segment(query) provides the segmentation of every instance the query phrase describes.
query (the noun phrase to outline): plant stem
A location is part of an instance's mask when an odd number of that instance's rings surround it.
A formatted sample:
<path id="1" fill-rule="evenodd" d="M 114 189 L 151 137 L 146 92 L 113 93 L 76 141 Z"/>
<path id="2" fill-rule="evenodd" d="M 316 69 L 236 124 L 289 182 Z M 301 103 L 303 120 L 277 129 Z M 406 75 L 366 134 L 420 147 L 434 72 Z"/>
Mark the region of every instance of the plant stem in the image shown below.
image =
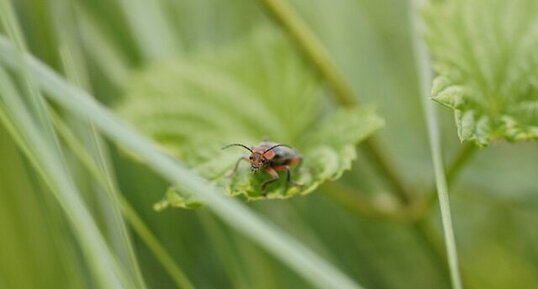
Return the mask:
<path id="1" fill-rule="evenodd" d="M 446 177 L 447 181 L 447 185 L 450 186 L 456 178 L 461 170 L 467 162 L 471 159 L 475 152 L 477 152 L 476 145 L 468 141 L 456 154 L 453 160 L 448 167 Z"/>
<path id="2" fill-rule="evenodd" d="M 464 166 L 474 155 L 477 151 L 476 146 L 472 143 L 467 143 L 455 154 L 454 158 L 447 168 L 446 179 L 447 186 L 450 187 L 456 179 L 461 170 Z M 436 193 L 437 191 L 435 185 L 428 191 L 430 192 L 422 202 L 421 208 L 422 207 L 420 215 L 425 215 L 434 204 L 436 199 L 437 194 Z"/>
<path id="3" fill-rule="evenodd" d="M 335 97 L 338 103 L 349 106 L 358 104 L 352 90 L 347 84 L 335 65 L 332 61 L 329 53 L 321 42 L 301 18 L 285 0 L 261 0 L 261 2 L 270 15 L 276 20 L 298 45 L 299 47 L 309 60 L 313 62 L 314 66 L 322 76 L 326 79 L 328 84 L 334 92 L 333 96 Z"/>
<path id="4" fill-rule="evenodd" d="M 355 96 L 352 90 L 338 70 L 331 58 L 330 54 L 320 40 L 306 24 L 303 20 L 285 0 L 260 0 L 266 11 L 275 19 L 297 44 L 301 52 L 305 54 L 306 58 L 311 61 L 314 67 L 326 81 L 328 85 L 334 92 L 332 95 L 339 104 L 343 106 L 354 106 L 359 104 L 358 100 Z M 391 186 L 392 190 L 403 204 L 409 204 L 411 199 L 400 176 L 398 174 L 394 164 L 390 162 L 386 153 L 379 144 L 378 140 L 371 136 L 361 147 L 366 153 L 374 166 L 387 182 Z"/>
<path id="5" fill-rule="evenodd" d="M 458 258 L 454 233 L 453 228 L 448 195 L 448 187 L 445 175 L 442 158 L 440 134 L 435 109 L 429 97 L 431 89 L 432 77 L 428 56 L 423 43 L 419 40 L 418 33 L 420 27 L 420 23 L 416 14 L 419 9 L 420 5 L 416 0 L 411 7 L 411 20 L 413 21 L 412 30 L 413 42 L 416 65 L 418 71 L 420 92 L 425 116 L 427 123 L 429 139 L 434 169 L 442 222 L 445 237 L 445 241 L 452 285 L 454 289 L 462 289 L 462 283 L 458 265 Z"/>
<path id="6" fill-rule="evenodd" d="M 432 185 L 432 188 L 428 190 L 429 194 L 421 200 L 417 200 L 405 207 L 391 208 L 382 208 L 373 204 L 371 200 L 361 197 L 362 192 L 338 182 L 331 182 L 323 185 L 322 188 L 332 200 L 354 212 L 370 217 L 375 217 L 389 220 L 406 222 L 413 221 L 420 222 L 435 203 L 437 194 L 435 185 Z M 446 176 L 447 186 L 450 188 L 457 178 L 466 164 L 470 161 L 477 151 L 476 146 L 472 143 L 465 143 L 455 155 L 448 166 Z"/>
<path id="7" fill-rule="evenodd" d="M 441 240 L 436 233 L 428 219 L 422 218 L 418 219 L 416 207 L 412 206 L 408 206 L 393 208 L 384 208 L 378 205 L 377 206 L 370 200 L 360 196 L 356 190 L 341 183 L 335 182 L 323 184 L 322 190 L 334 201 L 350 211 L 368 217 L 378 218 L 383 220 L 394 221 L 406 224 L 410 223 L 410 229 L 422 244 L 425 252 L 432 256 L 433 262 L 440 267 L 440 272 L 449 280 L 448 268 L 446 260 L 446 254 Z"/>

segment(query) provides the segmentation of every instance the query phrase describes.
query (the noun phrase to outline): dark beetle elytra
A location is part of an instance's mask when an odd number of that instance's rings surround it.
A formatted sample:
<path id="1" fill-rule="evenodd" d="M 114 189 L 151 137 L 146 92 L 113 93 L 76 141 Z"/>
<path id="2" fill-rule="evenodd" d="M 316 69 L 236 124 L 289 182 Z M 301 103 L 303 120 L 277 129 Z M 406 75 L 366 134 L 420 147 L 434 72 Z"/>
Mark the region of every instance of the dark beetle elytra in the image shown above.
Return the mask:
<path id="1" fill-rule="evenodd" d="M 265 196 L 265 190 L 268 185 L 278 180 L 279 178 L 278 171 L 287 171 L 287 181 L 289 184 L 298 185 L 291 181 L 291 177 L 290 166 L 296 165 L 301 163 L 302 159 L 290 146 L 283 144 L 272 144 L 268 142 L 263 142 L 256 146 L 250 148 L 242 144 L 231 144 L 223 147 L 223 149 L 235 146 L 243 147 L 249 151 L 250 155 L 239 158 L 235 165 L 234 169 L 231 174 L 233 174 L 237 171 L 239 164 L 242 160 L 249 161 L 251 169 L 253 173 L 262 169 L 273 178 L 264 181 L 261 185 L 262 192 Z"/>

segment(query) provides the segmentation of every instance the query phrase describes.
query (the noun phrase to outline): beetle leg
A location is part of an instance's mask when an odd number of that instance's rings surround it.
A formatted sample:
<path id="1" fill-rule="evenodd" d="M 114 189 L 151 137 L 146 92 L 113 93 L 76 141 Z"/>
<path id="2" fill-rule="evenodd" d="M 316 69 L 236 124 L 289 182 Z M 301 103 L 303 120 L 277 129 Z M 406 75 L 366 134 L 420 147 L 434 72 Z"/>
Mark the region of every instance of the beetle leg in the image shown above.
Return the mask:
<path id="1" fill-rule="evenodd" d="M 233 171 L 228 174 L 227 177 L 231 177 L 236 173 L 238 168 L 241 161 L 244 160 L 248 162 L 249 160 L 247 156 L 242 156 L 244 157 L 239 158 L 236 162 L 234 166 L 234 167 Z"/>
<path id="2" fill-rule="evenodd" d="M 287 184 L 289 184 L 293 186 L 304 186 L 301 184 L 299 184 L 291 180 L 291 171 L 289 167 L 287 166 L 285 166 L 285 169 L 287 173 Z"/>
<path id="3" fill-rule="evenodd" d="M 277 172 L 274 168 L 269 166 L 265 170 L 272 178 L 263 182 L 261 185 L 262 195 L 265 196 L 266 194 L 265 190 L 267 186 L 268 185 L 278 180 L 279 178 L 279 176 Z"/>
<path id="4" fill-rule="evenodd" d="M 295 183 L 291 178 L 291 171 L 289 165 L 280 165 L 272 167 L 275 171 L 286 171 L 287 177 L 286 175 L 287 184 L 295 186 L 302 186 L 302 184 Z M 299 162 L 302 160 L 299 158 L 296 160 Z"/>

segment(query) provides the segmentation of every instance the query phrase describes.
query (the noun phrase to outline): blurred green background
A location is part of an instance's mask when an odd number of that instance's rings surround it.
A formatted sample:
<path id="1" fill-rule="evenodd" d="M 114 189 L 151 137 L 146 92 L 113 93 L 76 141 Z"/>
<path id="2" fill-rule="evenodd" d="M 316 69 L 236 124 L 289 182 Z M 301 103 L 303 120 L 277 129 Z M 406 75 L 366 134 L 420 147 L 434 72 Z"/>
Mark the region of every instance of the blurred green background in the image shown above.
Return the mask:
<path id="1" fill-rule="evenodd" d="M 117 107 L 125 93 L 135 86 L 131 74 L 158 73 L 158 64 L 175 60 L 190 61 L 203 54 L 218 58 L 222 51 L 240 46 L 261 28 L 282 30 L 266 12 L 262 1 L 244 0 L 159 0 L 12 0 L 30 52 L 63 75 L 66 70 L 62 62 L 62 47 L 71 47 L 72 62 L 83 68 L 78 82 L 106 106 Z M 294 0 L 290 3 L 328 49 L 337 67 L 362 103 L 373 104 L 387 123 L 377 134 L 409 191 L 420 200 L 432 193 L 433 174 L 412 49 L 410 2 L 397 0 L 309 0 Z M 284 201 L 249 202 L 245 204 L 312 249 L 367 289 L 451 288 L 437 205 L 432 206 L 416 220 L 380 216 L 354 209 L 323 187 L 311 194 Z M 474 153 L 451 188 L 452 213 L 465 288 L 538 288 L 538 150 L 535 143 L 508 144 L 498 143 Z M 107 143 L 119 190 L 195 288 L 312 288 L 310 284 L 257 245 L 222 222 L 206 209 L 153 211 L 153 206 L 169 185 L 141 163 Z M 0 125 L 0 288 L 101 288 L 90 272 L 89 266 L 65 214 L 5 128 Z M 66 153 L 65 160 L 89 208 L 113 251 L 123 261 L 129 253 L 107 200 L 71 151 Z M 356 188 L 362 193 L 352 192 L 355 198 L 368 200 L 390 212 L 398 202 L 360 150 L 352 169 L 337 183 Z M 171 278 L 155 254 L 135 231 L 129 228 L 137 263 L 141 272 L 148 288 L 175 288 L 181 286 Z M 452 111 L 440 108 L 444 157 L 450 161 L 462 146 L 457 137 Z M 280 71 L 257 71 L 253 66 L 252 79 L 263 78 Z M 77 123 L 64 116 L 73 131 L 77 132 Z M 331 93 L 327 88 L 323 93 L 329 103 Z"/>

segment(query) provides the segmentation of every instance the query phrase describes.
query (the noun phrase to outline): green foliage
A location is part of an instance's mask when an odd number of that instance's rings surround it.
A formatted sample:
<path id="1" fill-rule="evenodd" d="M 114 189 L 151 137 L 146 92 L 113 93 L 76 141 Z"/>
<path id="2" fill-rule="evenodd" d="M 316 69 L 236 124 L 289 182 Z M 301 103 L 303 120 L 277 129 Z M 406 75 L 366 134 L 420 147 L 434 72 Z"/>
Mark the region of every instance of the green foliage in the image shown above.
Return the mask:
<path id="1" fill-rule="evenodd" d="M 473 141 L 480 145 L 486 145 L 492 141 L 502 139 L 510 141 L 533 140 L 538 139 L 538 19 L 538 2 L 534 0 L 517 0 L 513 1 L 495 0 L 451 0 L 447 1 L 435 1 L 427 7 L 424 12 L 428 30 L 426 38 L 434 59 L 434 67 L 439 76 L 435 80 L 432 94 L 434 100 L 455 110 L 455 115 L 459 136 L 462 141 Z"/>
<path id="2" fill-rule="evenodd" d="M 383 122 L 370 108 L 354 109 L 328 109 L 322 98 L 322 89 L 319 82 L 302 61 L 293 53 L 293 49 L 282 36 L 271 30 L 263 29 L 246 42 L 212 54 L 198 55 L 187 61 L 174 60 L 157 64 L 134 76 L 127 84 L 128 88 L 125 99 L 118 108 L 121 114 L 148 135 L 157 141 L 168 153 L 182 160 L 207 179 L 212 180 L 232 196 L 242 195 L 249 200 L 272 198 L 287 198 L 294 195 L 310 193 L 323 182 L 339 178 L 345 169 L 350 169 L 352 160 L 356 157 L 354 146 L 381 126 Z M 256 146 L 263 138 L 291 145 L 303 158 L 303 163 L 292 170 L 293 181 L 301 185 L 288 185 L 283 174 L 278 182 L 269 186 L 266 197 L 261 195 L 260 184 L 269 177 L 264 171 L 252 175 L 245 164 L 240 164 L 238 171 L 232 177 L 231 173 L 236 161 L 246 152 L 239 149 L 221 150 L 224 145 L 237 142 Z M 168 192 L 166 198 L 156 206 L 161 208 L 173 203 L 181 207 L 186 205 L 187 199 L 173 192 Z"/>
<path id="3" fill-rule="evenodd" d="M 312 71 L 315 67 L 300 45 L 290 45 L 276 30 L 286 31 L 259 1 L 243 0 L 152 1 L 139 0 L 7 0 L 15 5 L 22 33 L 35 60 L 27 69 L 45 94 L 58 102 L 53 107 L 65 124 L 65 130 L 55 127 L 61 138 L 62 158 L 34 137 L 52 138 L 54 132 L 44 129 L 18 71 L 25 66 L 4 34 L 9 31 L 0 24 L 0 65 L 19 81 L 13 83 L 20 95 L 0 85 L 0 99 L 21 99 L 30 117 L 23 119 L 18 106 L 0 101 L 0 230 L 0 288 L 88 288 L 113 286 L 116 278 L 107 276 L 116 269 L 129 282 L 137 277 L 125 262 L 129 252 L 110 208 L 119 206 L 131 227 L 135 253 L 148 288 L 357 288 L 353 278 L 366 288 L 393 289 L 451 288 L 436 206 L 418 217 L 423 230 L 413 222 L 394 222 L 414 213 L 415 205 L 400 209 L 367 152 L 360 151 L 358 159 L 349 144 L 368 134 L 368 122 L 380 123 L 369 108 L 362 111 L 337 110 L 329 103 L 331 88 L 326 91 Z M 427 136 L 416 83 L 417 73 L 408 13 L 412 1 L 390 0 L 285 0 L 297 15 L 284 15 L 285 20 L 302 21 L 327 50 L 327 56 L 361 102 L 374 104 L 388 125 L 376 137 L 410 194 L 420 203 L 427 191 L 433 194 L 431 160 L 427 144 Z M 532 47 L 536 47 L 535 31 L 536 4 L 529 1 L 464 1 L 433 0 L 425 12 L 430 46 L 439 76 L 435 87 L 448 103 L 487 121 L 470 121 L 465 133 L 484 139 L 500 139 L 503 117 L 468 99 L 502 96 L 502 113 L 519 122 L 513 135 L 525 125 L 528 131 L 533 108 L 524 91 L 536 84 Z M 538 169 L 536 143 L 502 143 L 464 159 L 450 175 L 458 184 L 448 189 L 465 289 L 538 288 L 537 184 L 535 176 Z M 323 186 L 319 193 L 284 201 L 243 203 L 206 184 L 200 173 L 237 195 L 243 180 L 255 187 L 267 174 L 250 175 L 247 163 L 241 163 L 239 173 L 232 179 L 224 177 L 244 151 L 239 148 L 221 149 L 226 144 L 238 142 L 256 146 L 264 137 L 291 144 L 310 163 L 293 169 L 293 180 L 337 178 L 351 162 L 353 171 L 345 173 L 333 186 Z M 150 148 L 149 143 L 123 125 L 57 74 L 69 61 L 77 66 L 65 71 L 76 72 L 83 87 L 107 106 L 125 94 L 127 106 L 116 108 L 139 129 L 151 135 L 172 156 L 191 166 L 189 170 Z M 88 121 L 110 141 L 135 153 L 144 163 L 127 158 L 111 146 L 111 169 L 103 169 L 98 159 L 108 154 L 94 154 L 84 126 L 74 125 L 69 116 Z M 460 147 L 449 114 L 441 114 L 441 141 L 447 169 Z M 61 194 L 63 200 L 82 198 L 83 204 L 59 206 L 49 184 L 72 181 L 76 188 Z M 151 205 L 171 183 L 175 184 L 156 207 L 194 207 L 202 197 L 208 209 L 196 211 L 177 210 L 155 213 Z M 119 198 L 103 198 L 117 175 Z M 85 209 L 98 226 L 98 232 L 77 217 Z M 85 253 L 100 243 L 103 238 L 110 253 Z M 274 184 L 272 198 L 282 197 L 284 183 Z M 497 86 L 517 93 L 491 94 Z M 52 163 L 64 163 L 67 170 L 50 168 Z M 257 199 L 239 192 L 239 198 Z M 519 105 L 503 105 L 520 99 Z M 263 0 L 277 4 L 283 0 Z"/>

